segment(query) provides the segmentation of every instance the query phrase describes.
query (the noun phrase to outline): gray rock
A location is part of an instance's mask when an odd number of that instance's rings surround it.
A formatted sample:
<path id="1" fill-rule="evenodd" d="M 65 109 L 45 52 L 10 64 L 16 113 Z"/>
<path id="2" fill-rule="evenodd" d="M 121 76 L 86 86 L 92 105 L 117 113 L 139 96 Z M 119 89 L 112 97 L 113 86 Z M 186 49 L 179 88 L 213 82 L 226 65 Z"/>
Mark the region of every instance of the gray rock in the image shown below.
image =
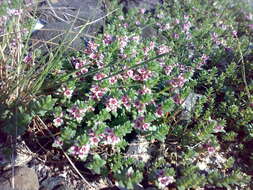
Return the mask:
<path id="1" fill-rule="evenodd" d="M 202 97 L 202 95 L 194 93 L 190 93 L 182 105 L 182 106 L 184 109 L 181 115 L 181 119 L 184 120 L 188 121 L 189 119 L 190 121 L 191 116 L 191 112 L 192 112 L 195 106 L 198 99 Z"/>
<path id="2" fill-rule="evenodd" d="M 64 42 L 64 44 L 75 50 L 81 50 L 84 46 L 84 41 L 92 38 L 101 28 L 104 24 L 105 20 L 104 17 L 106 13 L 101 2 L 103 1 L 95 0 L 50 0 L 49 4 L 45 4 L 41 6 L 38 10 L 39 19 L 45 23 L 45 26 L 41 29 L 33 33 L 31 39 L 33 49 L 42 47 L 42 51 L 47 50 L 47 48 L 58 47 L 59 43 Z M 82 31 L 80 29 L 85 26 Z"/>
<path id="3" fill-rule="evenodd" d="M 54 23 L 50 23 L 43 27 L 42 30 L 37 31 L 32 35 L 31 42 L 32 48 L 41 48 L 42 51 L 46 50 L 46 48 L 50 48 L 57 47 L 62 43 L 64 43 L 66 48 L 67 47 L 68 47 L 75 50 L 79 50 L 85 47 L 85 43 L 86 35 L 82 33 L 78 34 L 79 30 L 72 27 L 72 25 L 61 22 L 58 22 Z"/>
<path id="4" fill-rule="evenodd" d="M 135 140 L 129 144 L 129 147 L 126 154 L 127 157 L 131 157 L 137 160 L 138 161 L 142 161 L 146 163 L 147 163 L 151 156 L 150 153 L 149 143 L 144 137 L 138 136 L 136 140 Z"/>
<path id="5" fill-rule="evenodd" d="M 3 173 L 0 178 L 0 189 L 3 190 L 38 190 L 39 188 L 39 184 L 37 176 L 33 169 L 32 169 L 25 167 L 15 167 L 14 170 L 14 174 L 12 178 L 12 170 L 9 170 Z M 14 189 L 13 189 L 11 184 L 13 179 L 14 179 Z"/>
<path id="6" fill-rule="evenodd" d="M 161 0 L 123 0 L 121 1 L 125 9 L 128 10 L 134 8 L 144 8 L 148 10 L 153 9 L 154 9 L 164 1 Z"/>
<path id="7" fill-rule="evenodd" d="M 6 170 L 10 168 L 14 165 L 15 166 L 23 166 L 27 164 L 28 162 L 32 160 L 33 154 L 27 146 L 24 141 L 21 141 L 17 142 L 13 156 L 14 156 L 14 163 L 12 160 L 12 147 L 5 146 L 1 146 L 0 149 L 0 166 L 2 166 L 4 170 Z"/>
<path id="8" fill-rule="evenodd" d="M 72 190 L 72 188 L 67 185 L 65 181 L 65 178 L 60 176 L 55 176 L 57 177 L 52 177 L 48 178 L 41 183 L 41 189 L 46 190 Z"/>

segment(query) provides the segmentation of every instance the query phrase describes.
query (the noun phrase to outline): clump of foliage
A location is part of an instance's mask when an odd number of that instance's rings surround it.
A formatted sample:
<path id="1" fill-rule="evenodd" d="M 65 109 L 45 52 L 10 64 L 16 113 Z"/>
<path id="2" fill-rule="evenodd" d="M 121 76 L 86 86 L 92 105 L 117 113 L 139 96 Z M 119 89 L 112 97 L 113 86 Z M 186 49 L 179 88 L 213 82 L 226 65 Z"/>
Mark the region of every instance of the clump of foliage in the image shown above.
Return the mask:
<path id="1" fill-rule="evenodd" d="M 250 177 L 240 168 L 241 162 L 237 161 L 239 154 L 246 150 L 245 143 L 252 142 L 252 92 L 253 88 L 252 77 L 252 54 L 249 22 L 253 22 L 252 18 L 248 20 L 248 13 L 243 13 L 246 17 L 240 18 L 237 14 L 239 4 L 234 4 L 229 1 L 198 1 L 192 0 L 182 1 L 172 0 L 159 7 L 154 12 L 143 9 L 131 11 L 127 14 L 118 11 L 108 17 L 103 34 L 99 34 L 96 39 L 89 42 L 82 52 L 75 52 L 69 56 L 62 57 L 54 65 L 54 72 L 50 73 L 43 86 L 50 95 L 38 104 L 30 103 L 31 107 L 22 112 L 28 115 L 39 107 L 43 107 L 43 102 L 47 105 L 40 115 L 61 132 L 55 140 L 53 147 L 60 147 L 78 160 L 83 161 L 86 167 L 99 174 L 112 177 L 118 186 L 134 189 L 137 184 L 146 184 L 163 189 L 168 186 L 176 187 L 180 190 L 189 189 L 216 189 L 220 188 L 235 189 L 250 189 Z M 145 138 L 150 146 L 155 146 L 155 152 L 147 162 L 127 154 L 127 149 L 136 136 L 141 136 Z M 143 38 L 142 33 L 145 27 L 150 27 L 157 32 L 157 36 Z M 197 95 L 196 104 L 192 108 L 187 107 L 187 98 Z M 244 27 L 240 28 L 241 22 L 245 23 Z"/>

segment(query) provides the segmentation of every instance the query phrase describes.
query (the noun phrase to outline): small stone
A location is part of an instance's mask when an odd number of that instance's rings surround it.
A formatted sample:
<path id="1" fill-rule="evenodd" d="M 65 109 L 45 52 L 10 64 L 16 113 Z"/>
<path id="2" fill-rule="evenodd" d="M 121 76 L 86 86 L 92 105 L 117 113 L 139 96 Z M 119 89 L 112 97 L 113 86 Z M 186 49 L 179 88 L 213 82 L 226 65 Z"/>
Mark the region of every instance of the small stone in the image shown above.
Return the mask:
<path id="1" fill-rule="evenodd" d="M 184 120 L 189 121 L 191 117 L 191 113 L 193 110 L 196 104 L 198 99 L 202 97 L 202 95 L 194 93 L 190 93 L 187 97 L 182 105 L 182 106 L 184 109 L 181 115 L 181 119 Z"/>
<path id="2" fill-rule="evenodd" d="M 30 168 L 26 167 L 15 167 L 14 170 L 14 174 L 12 178 L 12 170 L 5 171 L 1 176 L 0 179 L 0 189 L 2 190 L 38 190 L 39 188 L 39 184 L 37 176 L 34 170 Z M 12 187 L 11 182 L 14 181 L 14 189 Z"/>

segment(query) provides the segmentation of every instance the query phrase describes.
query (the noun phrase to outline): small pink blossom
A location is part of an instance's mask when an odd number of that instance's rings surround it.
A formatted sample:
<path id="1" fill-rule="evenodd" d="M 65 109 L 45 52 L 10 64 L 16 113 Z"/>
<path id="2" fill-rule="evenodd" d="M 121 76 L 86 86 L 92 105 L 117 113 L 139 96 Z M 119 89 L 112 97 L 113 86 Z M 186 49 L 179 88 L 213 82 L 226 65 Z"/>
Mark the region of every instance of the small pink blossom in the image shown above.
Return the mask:
<path id="1" fill-rule="evenodd" d="M 216 133 L 225 131 L 224 130 L 224 127 L 221 125 L 217 125 L 214 129 L 215 134 Z"/>
<path id="2" fill-rule="evenodd" d="M 63 93 L 65 97 L 66 96 L 67 98 L 71 98 L 73 93 L 73 90 L 67 89 L 65 89 Z"/>
<path id="3" fill-rule="evenodd" d="M 56 137 L 53 144 L 52 143 L 52 147 L 59 148 L 57 147 L 62 147 L 63 146 L 63 142 L 61 138 L 60 137 Z"/>
<path id="4" fill-rule="evenodd" d="M 150 124 L 145 122 L 145 118 L 142 116 L 140 117 L 135 120 L 134 121 L 134 127 L 140 130 L 147 131 L 149 129 L 150 125 Z"/>
<path id="5" fill-rule="evenodd" d="M 93 136 L 89 138 L 89 141 L 91 145 L 96 145 L 94 146 L 98 145 L 99 141 L 100 143 L 100 139 L 97 137 Z"/>
<path id="6" fill-rule="evenodd" d="M 62 125 L 63 123 L 63 119 L 59 117 L 58 117 L 54 119 L 53 122 L 54 126 L 58 127 Z"/>
<path id="7" fill-rule="evenodd" d="M 155 114 L 157 118 L 158 116 L 158 118 L 163 116 L 164 115 L 163 110 L 161 105 L 159 105 L 158 108 L 157 107 Z"/>
<path id="8" fill-rule="evenodd" d="M 173 176 L 160 176 L 162 177 L 158 177 L 159 186 L 161 187 L 165 187 L 169 185 L 170 184 L 175 182 L 175 180 Z"/>
<path id="9" fill-rule="evenodd" d="M 207 149 L 208 153 L 213 154 L 215 151 L 215 147 L 212 146 L 208 146 Z"/>
<path id="10" fill-rule="evenodd" d="M 144 85 L 143 88 L 138 91 L 138 92 L 140 95 L 151 94 L 152 93 L 151 89 L 147 87 Z"/>
<path id="11" fill-rule="evenodd" d="M 173 67 L 174 66 L 165 66 L 164 69 L 166 75 L 170 75 L 171 71 L 172 73 Z"/>
<path id="12" fill-rule="evenodd" d="M 119 20 L 124 20 L 124 16 L 120 15 L 119 17 L 118 15 Z"/>
<path id="13" fill-rule="evenodd" d="M 120 102 L 115 98 L 111 98 L 107 101 L 106 106 L 106 110 L 108 111 L 112 111 L 116 112 L 118 107 L 120 106 Z"/>
<path id="14" fill-rule="evenodd" d="M 158 48 L 157 53 L 158 55 L 170 52 L 171 50 L 172 49 L 165 45 L 160 45 Z"/>
<path id="15" fill-rule="evenodd" d="M 182 88 L 183 87 L 186 81 L 185 76 L 184 78 L 183 74 L 180 74 L 178 77 L 171 80 L 170 83 L 174 88 L 179 88 L 177 87 Z"/>
<path id="16" fill-rule="evenodd" d="M 136 25 L 140 25 L 141 23 L 141 22 L 137 20 L 135 23 Z"/>
<path id="17" fill-rule="evenodd" d="M 125 109 L 130 109 L 131 105 L 129 101 L 129 99 L 126 95 L 124 96 L 123 96 L 121 100 L 122 104 L 127 108 Z"/>
<path id="18" fill-rule="evenodd" d="M 111 84 L 115 84 L 117 81 L 117 77 L 114 76 L 109 78 L 109 83 Z"/>
<path id="19" fill-rule="evenodd" d="M 141 8 L 140 11 L 141 14 L 143 14 L 147 11 L 146 10 L 145 8 Z"/>
<path id="20" fill-rule="evenodd" d="M 103 43 L 107 45 L 108 45 L 112 43 L 113 39 L 111 35 L 107 34 L 104 36 Z"/>
<path id="21" fill-rule="evenodd" d="M 179 39 L 179 34 L 175 33 L 173 34 L 173 38 L 178 39 Z"/>
<path id="22" fill-rule="evenodd" d="M 98 73 L 92 78 L 96 81 L 101 80 L 106 77 L 107 77 L 107 75 L 102 73 Z"/>
<path id="23" fill-rule="evenodd" d="M 26 55 L 28 56 L 25 56 L 23 60 L 25 64 L 28 64 L 33 62 L 32 56 L 30 55 Z"/>

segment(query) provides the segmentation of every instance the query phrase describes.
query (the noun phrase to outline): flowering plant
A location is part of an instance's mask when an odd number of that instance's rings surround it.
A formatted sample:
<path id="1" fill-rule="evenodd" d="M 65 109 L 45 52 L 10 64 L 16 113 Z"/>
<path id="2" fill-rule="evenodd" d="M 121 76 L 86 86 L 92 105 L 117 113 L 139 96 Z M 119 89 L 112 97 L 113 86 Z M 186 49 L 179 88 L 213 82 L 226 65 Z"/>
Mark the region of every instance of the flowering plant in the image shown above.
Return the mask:
<path id="1" fill-rule="evenodd" d="M 110 176 L 117 186 L 133 189 L 138 185 L 145 184 L 163 189 L 167 187 L 176 187 L 181 190 L 187 189 L 214 188 L 222 187 L 231 188 L 243 187 L 248 188 L 249 177 L 236 167 L 235 158 L 229 159 L 230 152 L 226 142 L 234 140 L 242 125 L 249 125 L 252 118 L 252 84 L 245 83 L 245 78 L 249 78 L 250 74 L 246 73 L 244 64 L 241 78 L 237 71 L 240 63 L 244 58 L 241 52 L 246 52 L 250 41 L 237 27 L 237 20 L 232 15 L 236 8 L 231 7 L 225 11 L 225 7 L 229 5 L 227 1 L 215 1 L 202 2 L 191 0 L 185 2 L 173 0 L 157 8 L 154 12 L 142 9 L 123 14 L 120 10 L 109 16 L 103 34 L 99 34 L 95 40 L 90 40 L 82 52 L 75 52 L 69 56 L 60 57 L 61 62 L 57 66 L 58 71 L 50 73 L 51 95 L 48 99 L 53 105 L 40 114 L 45 118 L 51 121 L 53 128 L 59 129 L 60 133 L 53 144 L 54 147 L 62 147 L 70 156 L 85 163 L 87 167 L 98 174 Z M 138 136 L 144 138 L 149 150 L 128 154 L 133 142 L 139 142 Z M 150 26 L 152 30 L 156 32 L 155 36 L 145 35 L 145 26 Z M 244 132 L 248 135 L 243 139 L 245 143 L 252 134 L 249 126 Z M 235 89 L 234 84 L 242 85 L 242 93 Z M 237 94 L 244 102 L 242 106 Z M 246 68 L 252 69 L 252 64 Z M 150 151 L 150 156 L 144 156 Z M 241 118 L 237 122 L 236 117 Z"/>

